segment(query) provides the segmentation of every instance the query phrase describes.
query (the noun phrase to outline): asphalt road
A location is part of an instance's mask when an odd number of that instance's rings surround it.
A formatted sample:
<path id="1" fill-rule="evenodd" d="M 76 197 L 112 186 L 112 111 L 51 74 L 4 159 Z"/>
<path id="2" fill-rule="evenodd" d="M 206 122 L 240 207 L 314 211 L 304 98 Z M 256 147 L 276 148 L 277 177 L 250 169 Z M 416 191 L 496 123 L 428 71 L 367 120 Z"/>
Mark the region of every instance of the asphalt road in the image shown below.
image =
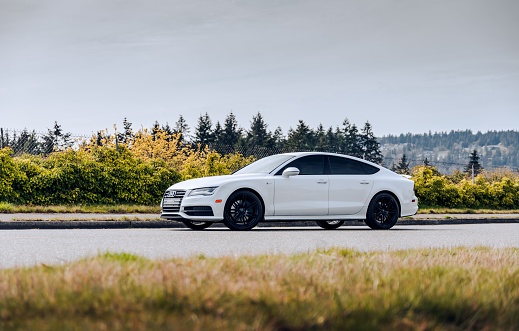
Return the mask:
<path id="1" fill-rule="evenodd" d="M 87 230 L 83 229 L 59 230 L 0 230 L 0 268 L 37 265 L 42 263 L 55 265 L 106 252 L 128 252 L 152 258 L 185 257 L 200 254 L 211 256 L 282 253 L 286 254 L 311 251 L 317 248 L 346 247 L 361 250 L 390 250 L 414 248 L 467 246 L 471 247 L 481 245 L 495 247 L 519 247 L 519 223 L 513 224 L 471 224 L 461 225 L 397 226 L 388 231 L 375 231 L 363 226 L 342 227 L 337 230 L 327 231 L 317 227 L 283 228 L 257 228 L 247 232 L 235 232 L 222 228 L 210 228 L 204 231 L 194 231 L 185 229 L 105 229 Z"/>

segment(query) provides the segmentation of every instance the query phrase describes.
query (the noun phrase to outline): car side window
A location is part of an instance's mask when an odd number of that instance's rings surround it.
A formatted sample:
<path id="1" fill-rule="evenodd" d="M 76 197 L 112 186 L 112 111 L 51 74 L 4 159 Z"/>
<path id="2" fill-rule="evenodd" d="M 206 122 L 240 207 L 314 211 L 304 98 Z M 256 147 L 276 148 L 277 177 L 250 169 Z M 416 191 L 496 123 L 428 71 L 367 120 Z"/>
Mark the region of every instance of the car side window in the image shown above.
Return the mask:
<path id="1" fill-rule="evenodd" d="M 369 174 L 373 174 L 379 171 L 379 169 L 368 164 L 355 160 L 343 157 L 329 156 L 330 174 L 335 175 L 346 175 Z"/>
<path id="2" fill-rule="evenodd" d="M 311 155 L 309 156 L 305 156 L 295 160 L 291 162 L 276 173 L 276 175 L 281 175 L 284 170 L 289 167 L 294 167 L 298 168 L 300 172 L 299 175 L 320 175 L 324 174 L 324 155 Z"/>

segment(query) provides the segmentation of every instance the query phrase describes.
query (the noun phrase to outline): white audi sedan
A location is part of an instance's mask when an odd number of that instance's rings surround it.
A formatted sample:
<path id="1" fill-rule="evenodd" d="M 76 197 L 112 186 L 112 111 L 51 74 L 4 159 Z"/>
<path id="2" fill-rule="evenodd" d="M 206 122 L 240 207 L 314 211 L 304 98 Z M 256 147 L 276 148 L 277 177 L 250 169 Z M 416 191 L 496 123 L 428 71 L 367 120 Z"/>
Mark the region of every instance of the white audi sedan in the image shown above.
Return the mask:
<path id="1" fill-rule="evenodd" d="M 161 202 L 162 218 L 181 221 L 191 229 L 202 230 L 217 222 L 222 222 L 232 230 L 250 230 L 260 222 L 279 221 L 316 221 L 319 226 L 326 229 L 335 229 L 342 225 L 345 220 L 363 220 L 372 229 L 391 229 L 400 217 L 413 215 L 417 212 L 418 204 L 414 191 L 414 182 L 379 165 L 357 158 L 340 154 L 309 152 L 300 152 L 274 155 L 259 160 L 230 175 L 199 178 L 180 182 L 169 187 L 165 193 Z"/>

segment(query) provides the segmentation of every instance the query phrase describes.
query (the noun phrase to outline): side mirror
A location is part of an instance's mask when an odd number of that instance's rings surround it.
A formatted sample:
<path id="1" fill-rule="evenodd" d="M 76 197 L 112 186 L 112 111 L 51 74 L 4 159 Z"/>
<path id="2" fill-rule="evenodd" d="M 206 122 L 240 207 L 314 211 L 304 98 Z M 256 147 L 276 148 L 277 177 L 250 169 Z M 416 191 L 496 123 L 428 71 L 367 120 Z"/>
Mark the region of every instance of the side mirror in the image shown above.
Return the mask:
<path id="1" fill-rule="evenodd" d="M 291 176 L 294 176 L 299 175 L 300 172 L 298 168 L 294 167 L 288 167 L 283 171 L 282 176 L 287 178 Z"/>

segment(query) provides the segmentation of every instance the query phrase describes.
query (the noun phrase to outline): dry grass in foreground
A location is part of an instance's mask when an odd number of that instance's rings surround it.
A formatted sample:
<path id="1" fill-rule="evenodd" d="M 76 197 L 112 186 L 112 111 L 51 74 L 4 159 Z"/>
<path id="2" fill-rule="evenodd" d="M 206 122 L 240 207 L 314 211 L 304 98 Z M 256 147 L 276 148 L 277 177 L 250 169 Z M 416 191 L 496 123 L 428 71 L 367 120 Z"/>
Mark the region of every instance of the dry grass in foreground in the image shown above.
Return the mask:
<path id="1" fill-rule="evenodd" d="M 519 325 L 519 248 L 495 249 L 481 247 L 475 248 L 438 249 L 364 253 L 343 248 L 289 256 L 281 255 L 267 256 L 208 258 L 201 256 L 191 258 L 154 261 L 127 254 L 109 254 L 61 266 L 45 266 L 0 270 L 0 329 L 77 330 L 146 330 L 348 330 L 517 330 Z"/>

